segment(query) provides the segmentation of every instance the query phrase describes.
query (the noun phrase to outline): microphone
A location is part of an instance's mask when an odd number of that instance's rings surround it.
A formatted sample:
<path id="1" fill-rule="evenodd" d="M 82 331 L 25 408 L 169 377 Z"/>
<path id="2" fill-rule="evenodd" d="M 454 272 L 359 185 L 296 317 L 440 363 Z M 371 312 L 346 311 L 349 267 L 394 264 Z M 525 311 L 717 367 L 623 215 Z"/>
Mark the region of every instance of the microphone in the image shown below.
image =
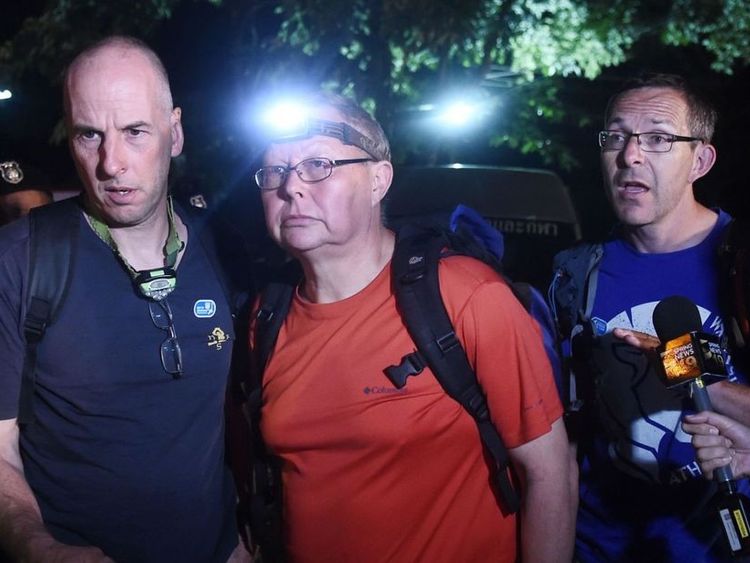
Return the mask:
<path id="1" fill-rule="evenodd" d="M 703 377 L 722 378 L 728 376 L 720 340 L 714 335 L 701 332 L 702 324 L 699 311 L 694 303 L 686 297 L 674 296 L 664 299 L 654 309 L 652 320 L 661 344 L 656 348 L 660 358 L 658 370 L 666 386 L 671 388 L 683 384 L 689 384 L 691 397 L 697 410 L 702 411 L 713 410 Z M 738 494 L 730 467 L 727 465 L 714 470 L 714 476 L 720 489 L 716 503 L 721 524 L 733 556 L 750 554 L 750 527 L 742 496 Z"/>
<path id="2" fill-rule="evenodd" d="M 701 332 L 702 323 L 698 309 L 687 297 L 673 296 L 662 300 L 654 309 L 652 320 L 661 344 L 657 349 L 661 360 L 659 372 L 667 388 L 691 382 L 699 382 L 702 389 L 702 377 L 712 378 L 711 384 L 717 379 L 728 377 L 720 340 L 717 336 Z M 704 407 L 702 403 L 695 406 L 701 410 L 710 410 L 710 402 Z M 694 400 L 702 401 L 705 397 L 694 397 Z"/>

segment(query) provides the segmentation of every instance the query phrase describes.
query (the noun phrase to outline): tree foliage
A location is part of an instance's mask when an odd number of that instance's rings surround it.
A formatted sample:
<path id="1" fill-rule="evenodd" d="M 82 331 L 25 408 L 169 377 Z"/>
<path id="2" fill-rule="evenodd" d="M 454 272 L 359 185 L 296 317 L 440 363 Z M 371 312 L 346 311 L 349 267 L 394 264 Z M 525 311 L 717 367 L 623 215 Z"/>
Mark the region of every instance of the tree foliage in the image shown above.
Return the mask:
<path id="1" fill-rule="evenodd" d="M 8 70 L 19 73 L 32 69 L 51 80 L 58 80 L 61 71 L 69 60 L 82 46 L 107 34 L 118 33 L 147 37 L 161 21 L 170 17 L 182 0 L 158 0 L 140 1 L 126 4 L 115 2 L 100 2 L 96 0 L 61 0 L 48 3 L 48 8 L 37 16 L 26 18 L 14 37 L 4 43 L 0 52 L 0 63 Z"/>
<path id="2" fill-rule="evenodd" d="M 436 101 L 442 91 L 472 92 L 484 98 L 499 115 L 479 132 L 489 144 L 541 155 L 547 162 L 566 167 L 574 166 L 575 158 L 555 136 L 556 124 L 586 122 L 586 100 L 566 100 L 562 94 L 571 78 L 590 80 L 628 60 L 636 43 L 646 37 L 657 37 L 666 45 L 700 47 L 712 57 L 714 70 L 725 73 L 750 62 L 750 5 L 742 0 L 677 0 L 655 3 L 644 0 L 627 0 L 613 3 L 603 0 L 205 0 L 140 0 L 128 3 L 87 0 L 51 0 L 41 14 L 26 19 L 13 37 L 0 44 L 0 73 L 17 77 L 32 71 L 52 82 L 58 81 L 65 62 L 87 41 L 112 33 L 127 33 L 148 39 L 166 30 L 175 13 L 195 10 L 198 5 L 214 4 L 224 32 L 219 43 L 204 47 L 226 51 L 223 81 L 239 97 L 285 85 L 294 79 L 348 93 L 374 111 L 392 134 L 414 115 L 413 108 Z M 437 153 L 441 139 L 420 138 L 417 129 L 403 133 L 402 158 L 411 146 Z M 210 40 L 192 33 L 184 35 L 185 44 Z M 205 143 L 225 152 L 227 143 L 214 140 Z"/>
<path id="3" fill-rule="evenodd" d="M 666 43 L 679 46 L 692 45 L 700 45 L 714 56 L 713 67 L 716 71 L 731 74 L 738 64 L 747 65 L 750 59 L 750 8 L 745 0 L 722 0 L 714 2 L 703 2 L 684 0 L 674 0 L 668 24 L 664 33 L 664 39 Z"/>
<path id="4" fill-rule="evenodd" d="M 354 95 L 376 110 L 382 122 L 394 129 L 395 108 L 426 101 L 443 91 L 482 87 L 488 96 L 502 99 L 503 112 L 512 119 L 495 120 L 485 134 L 491 145 L 511 147 L 523 153 L 539 153 L 547 163 L 569 168 L 576 160 L 565 144 L 554 140 L 553 125 L 567 119 L 585 122 L 586 107 L 562 106 L 558 94 L 567 77 L 597 78 L 606 67 L 616 67 L 627 60 L 635 43 L 644 37 L 659 36 L 665 45 L 702 46 L 713 58 L 713 69 L 730 74 L 735 66 L 747 64 L 750 53 L 750 5 L 740 0 L 726 0 L 714 3 L 697 0 L 680 0 L 657 4 L 645 1 L 612 2 L 575 0 L 397 0 L 365 1 L 281 0 L 277 12 L 282 21 L 273 47 L 313 59 L 321 57 L 328 62 L 323 82 Z M 492 82 L 499 70 L 502 80 Z"/>

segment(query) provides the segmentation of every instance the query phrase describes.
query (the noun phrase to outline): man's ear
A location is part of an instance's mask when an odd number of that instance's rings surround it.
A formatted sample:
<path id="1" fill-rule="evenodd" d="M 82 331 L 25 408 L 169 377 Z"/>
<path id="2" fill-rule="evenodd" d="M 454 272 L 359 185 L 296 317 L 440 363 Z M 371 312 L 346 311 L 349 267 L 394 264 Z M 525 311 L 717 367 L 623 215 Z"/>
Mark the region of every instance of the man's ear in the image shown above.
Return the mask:
<path id="1" fill-rule="evenodd" d="M 177 107 L 173 109 L 173 110 L 170 116 L 171 149 L 171 156 L 175 157 L 180 155 L 182 151 L 184 141 L 184 137 L 181 122 L 181 108 Z"/>
<path id="2" fill-rule="evenodd" d="M 715 148 L 713 145 L 706 143 L 701 143 L 696 149 L 693 159 L 693 163 L 689 178 L 691 184 L 707 174 L 711 169 L 716 161 L 717 153 Z"/>
<path id="3" fill-rule="evenodd" d="M 393 169 L 392 164 L 388 161 L 383 160 L 376 162 L 371 165 L 371 178 L 373 182 L 372 192 L 371 196 L 373 205 L 378 205 L 386 195 L 391 185 L 393 174 Z"/>

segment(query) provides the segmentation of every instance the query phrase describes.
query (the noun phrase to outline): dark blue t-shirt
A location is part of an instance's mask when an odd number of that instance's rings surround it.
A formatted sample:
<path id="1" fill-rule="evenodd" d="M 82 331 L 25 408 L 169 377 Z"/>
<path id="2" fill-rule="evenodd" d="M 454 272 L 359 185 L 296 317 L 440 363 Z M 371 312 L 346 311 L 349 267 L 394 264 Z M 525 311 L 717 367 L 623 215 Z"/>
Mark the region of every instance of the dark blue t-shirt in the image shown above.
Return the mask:
<path id="1" fill-rule="evenodd" d="M 717 249 L 730 218 L 722 212 L 714 229 L 700 244 L 680 251 L 660 254 L 642 254 L 620 238 L 605 244 L 592 315 L 593 324 L 599 337 L 589 352 L 600 369 L 594 375 L 597 380 L 597 424 L 590 443 L 582 445 L 580 501 L 577 529 L 577 555 L 581 562 L 607 561 L 712 562 L 728 556 L 716 514 L 709 504 L 715 489 L 702 476 L 688 435 L 680 427 L 682 415 L 695 410 L 684 389 L 666 389 L 643 354 L 609 336 L 614 328 L 629 328 L 655 335 L 652 319 L 653 310 L 660 300 L 671 295 L 685 295 L 698 306 L 704 331 L 720 335 L 725 331 L 719 312 L 719 270 Z M 732 379 L 745 380 L 731 369 Z M 747 493 L 747 482 L 740 486 Z"/>
<path id="2" fill-rule="evenodd" d="M 238 542 L 234 513 L 234 487 L 224 460 L 224 401 L 233 341 L 232 318 L 222 289 L 200 241 L 189 222 L 189 242 L 177 271 L 177 288 L 168 298 L 184 365 L 184 375 L 176 379 L 164 371 L 159 349 L 168 334 L 151 320 L 148 301 L 136 293 L 131 278 L 111 250 L 92 232 L 82 216 L 76 266 L 65 302 L 56 321 L 50 325 L 38 349 L 37 374 L 33 407 L 36 422 L 22 429 L 20 443 L 25 475 L 38 501 L 47 529 L 62 543 L 99 546 L 109 556 L 121 562 L 179 561 L 224 562 Z M 24 354 L 21 325 L 25 312 L 25 272 L 28 248 L 28 221 L 22 220 L 0 230 L 0 354 L 5 360 L 0 368 L 0 419 L 15 418 L 18 407 L 18 391 Z"/>

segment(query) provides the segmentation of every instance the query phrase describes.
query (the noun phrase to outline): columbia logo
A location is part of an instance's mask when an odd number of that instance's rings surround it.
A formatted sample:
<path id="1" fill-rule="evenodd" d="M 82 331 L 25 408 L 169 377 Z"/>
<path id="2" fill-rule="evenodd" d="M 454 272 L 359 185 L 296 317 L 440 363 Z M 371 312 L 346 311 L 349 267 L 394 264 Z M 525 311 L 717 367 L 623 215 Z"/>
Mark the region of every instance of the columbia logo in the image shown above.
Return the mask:
<path id="1" fill-rule="evenodd" d="M 423 257 L 418 255 L 416 255 L 411 257 L 410 256 L 409 261 L 408 260 L 409 265 L 414 265 L 422 261 L 423 261 Z"/>
<path id="2" fill-rule="evenodd" d="M 398 389 L 393 387 L 377 386 L 368 387 L 363 388 L 363 392 L 365 395 L 374 394 L 384 394 L 403 393 L 407 392 L 406 388 Z"/>

